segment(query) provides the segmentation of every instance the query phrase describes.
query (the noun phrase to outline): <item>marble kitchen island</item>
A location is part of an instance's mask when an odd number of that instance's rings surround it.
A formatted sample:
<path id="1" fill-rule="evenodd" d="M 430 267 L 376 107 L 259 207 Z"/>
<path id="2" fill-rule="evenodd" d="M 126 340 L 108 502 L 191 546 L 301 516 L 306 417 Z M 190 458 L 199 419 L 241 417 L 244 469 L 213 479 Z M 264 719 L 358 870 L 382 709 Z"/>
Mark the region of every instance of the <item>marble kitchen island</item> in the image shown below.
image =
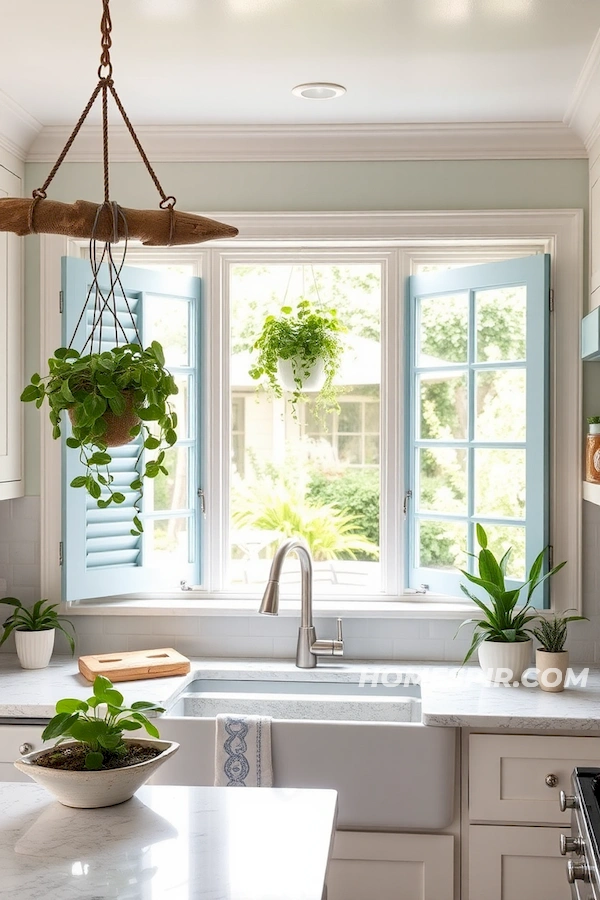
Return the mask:
<path id="1" fill-rule="evenodd" d="M 117 806 L 90 810 L 72 809 L 61 805 L 37 784 L 0 782 L 0 897 L 22 900 L 247 900 L 322 900 L 335 826 L 337 799 L 336 791 L 251 788 L 244 789 L 158 786 L 142 787 L 132 799 Z"/>

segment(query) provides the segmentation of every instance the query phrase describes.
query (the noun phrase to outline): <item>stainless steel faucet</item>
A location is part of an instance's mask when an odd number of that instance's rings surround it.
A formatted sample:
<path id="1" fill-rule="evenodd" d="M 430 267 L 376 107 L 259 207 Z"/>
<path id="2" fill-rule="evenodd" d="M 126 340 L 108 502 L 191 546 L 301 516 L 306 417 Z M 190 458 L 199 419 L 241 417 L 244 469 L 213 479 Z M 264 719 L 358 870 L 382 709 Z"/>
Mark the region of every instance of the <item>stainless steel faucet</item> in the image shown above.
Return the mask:
<path id="1" fill-rule="evenodd" d="M 312 585 L 313 575 L 312 558 L 307 544 L 302 538 L 289 538 L 279 546 L 273 559 L 268 582 L 263 597 L 259 612 L 268 615 L 279 615 L 279 594 L 281 570 L 285 559 L 290 552 L 296 552 L 301 568 L 301 625 L 299 629 L 296 659 L 296 666 L 302 668 L 314 668 L 317 664 L 317 656 L 343 656 L 344 648 L 341 617 L 337 619 L 337 640 L 318 640 L 312 620 Z"/>

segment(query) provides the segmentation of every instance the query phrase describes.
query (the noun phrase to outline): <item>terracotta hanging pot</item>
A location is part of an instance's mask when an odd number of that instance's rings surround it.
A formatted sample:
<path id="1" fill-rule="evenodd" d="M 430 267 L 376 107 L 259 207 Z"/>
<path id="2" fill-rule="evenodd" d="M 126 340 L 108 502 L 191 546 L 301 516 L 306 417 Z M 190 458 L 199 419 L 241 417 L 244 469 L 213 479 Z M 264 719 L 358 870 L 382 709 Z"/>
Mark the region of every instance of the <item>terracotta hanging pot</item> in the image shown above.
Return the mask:
<path id="1" fill-rule="evenodd" d="M 133 440 L 130 433 L 132 429 L 140 423 L 139 417 L 133 408 L 133 393 L 130 391 L 125 391 L 121 394 L 125 398 L 126 406 L 124 412 L 118 416 L 109 409 L 102 417 L 105 422 L 107 427 L 102 439 L 104 444 L 109 448 L 123 446 L 129 443 Z M 74 411 L 70 408 L 68 412 L 70 420 L 73 426 L 77 424 L 74 417 Z"/>

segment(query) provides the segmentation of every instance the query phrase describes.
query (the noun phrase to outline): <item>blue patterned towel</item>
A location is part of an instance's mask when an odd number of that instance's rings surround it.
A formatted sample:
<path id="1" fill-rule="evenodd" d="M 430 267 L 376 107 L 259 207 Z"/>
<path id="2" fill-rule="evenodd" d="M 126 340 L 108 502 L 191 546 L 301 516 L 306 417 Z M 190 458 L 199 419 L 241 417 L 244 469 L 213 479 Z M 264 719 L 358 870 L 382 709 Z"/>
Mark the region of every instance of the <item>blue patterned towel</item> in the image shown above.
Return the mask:
<path id="1" fill-rule="evenodd" d="M 215 777 L 214 786 L 224 786 L 273 787 L 273 777 L 271 743 L 271 717 L 220 714 L 216 718 Z"/>

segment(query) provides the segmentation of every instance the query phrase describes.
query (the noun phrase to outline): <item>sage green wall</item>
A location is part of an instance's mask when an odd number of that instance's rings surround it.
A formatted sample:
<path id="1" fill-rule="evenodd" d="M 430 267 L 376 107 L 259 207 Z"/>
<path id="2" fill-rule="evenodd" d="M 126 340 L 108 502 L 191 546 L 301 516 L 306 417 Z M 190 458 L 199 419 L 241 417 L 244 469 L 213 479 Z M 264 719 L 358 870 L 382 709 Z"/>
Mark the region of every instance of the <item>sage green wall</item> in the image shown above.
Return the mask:
<path id="1" fill-rule="evenodd" d="M 588 213 L 588 161 L 580 160 L 421 161 L 397 162 L 241 163 L 161 163 L 154 168 L 166 192 L 178 198 L 178 208 L 199 211 L 280 211 L 417 210 L 583 208 Z M 35 371 L 39 365 L 39 240 L 31 237 L 26 242 L 26 330 L 25 361 L 27 373 Z M 96 163 L 64 163 L 49 191 L 50 197 L 70 202 L 77 199 L 101 200 L 103 194 L 101 166 Z M 124 206 L 154 207 L 159 196 L 141 163 L 116 163 L 111 168 L 111 196 Z M 39 415 L 35 409 L 26 409 L 26 493 L 39 494 Z M 26 195 L 43 183 L 50 166 L 30 163 L 26 167 Z"/>

